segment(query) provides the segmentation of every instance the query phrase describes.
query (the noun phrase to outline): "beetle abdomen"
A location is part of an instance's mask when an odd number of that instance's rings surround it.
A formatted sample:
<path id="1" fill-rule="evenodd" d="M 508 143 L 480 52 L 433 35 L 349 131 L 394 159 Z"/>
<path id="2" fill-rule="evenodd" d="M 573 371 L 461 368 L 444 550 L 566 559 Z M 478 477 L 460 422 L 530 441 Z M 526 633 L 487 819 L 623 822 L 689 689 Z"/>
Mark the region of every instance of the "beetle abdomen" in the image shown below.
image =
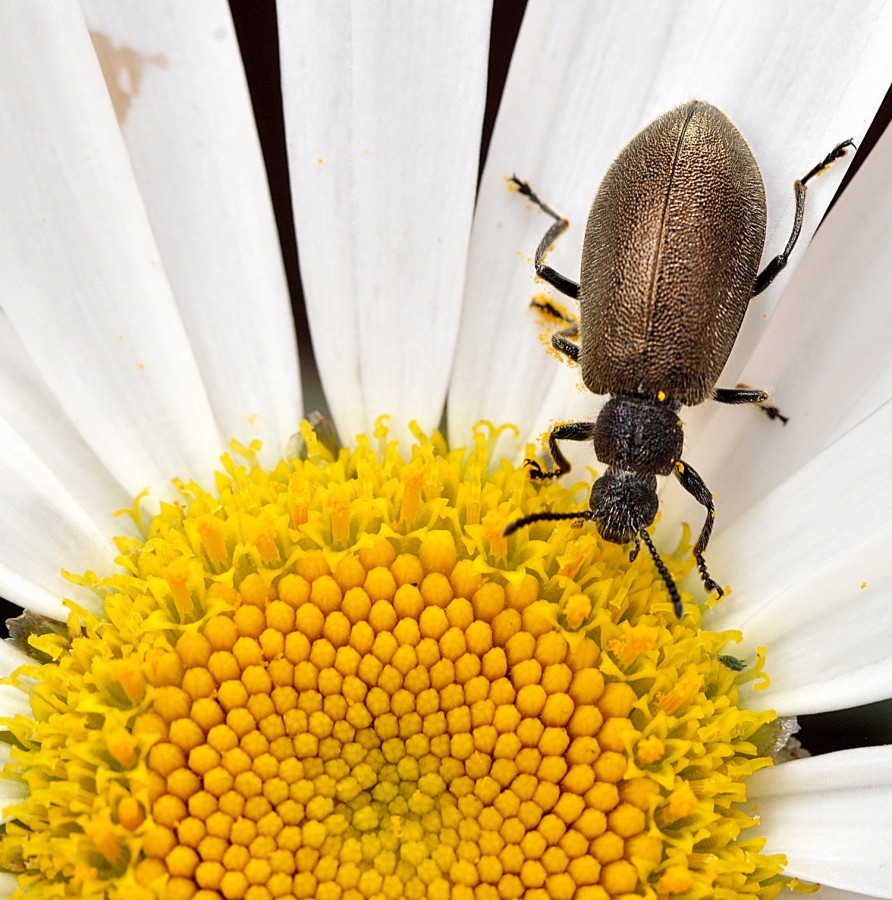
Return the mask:
<path id="1" fill-rule="evenodd" d="M 585 384 L 594 393 L 657 395 L 663 390 L 670 400 L 691 406 L 707 399 L 729 355 L 748 304 L 764 246 L 766 215 L 764 186 L 755 159 L 739 131 L 721 111 L 701 101 L 693 101 L 669 111 L 645 128 L 622 150 L 606 174 L 593 203 L 586 230 L 580 286 L 581 321 L 580 360 Z"/>

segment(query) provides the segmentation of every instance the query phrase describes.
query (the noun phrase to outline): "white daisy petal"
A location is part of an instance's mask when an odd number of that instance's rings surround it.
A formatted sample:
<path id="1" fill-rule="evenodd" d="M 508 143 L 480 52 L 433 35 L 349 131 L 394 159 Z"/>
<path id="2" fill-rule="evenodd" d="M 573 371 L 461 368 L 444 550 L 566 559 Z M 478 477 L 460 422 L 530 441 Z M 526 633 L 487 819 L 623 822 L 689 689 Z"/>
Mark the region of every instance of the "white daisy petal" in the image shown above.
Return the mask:
<path id="1" fill-rule="evenodd" d="M 709 484 L 720 480 L 722 469 L 732 469 L 735 478 L 725 479 L 720 492 L 720 518 L 724 526 L 892 395 L 892 364 L 888 350 L 888 337 L 892 328 L 892 308 L 888 296 L 888 249 L 892 244 L 892 133 L 884 134 L 822 226 L 790 285 L 766 334 L 742 375 L 743 381 L 772 389 L 773 399 L 791 419 L 787 426 L 736 410 L 721 411 L 701 439 L 702 474 Z"/>
<path id="2" fill-rule="evenodd" d="M 281 456 L 285 441 L 296 429 L 302 410 L 293 322 L 267 182 L 245 79 L 228 5 L 222 0 L 170 5 L 161 16 L 155 4 L 122 4 L 112 0 L 84 0 L 86 16 L 156 240 L 220 427 L 225 437 L 261 437 L 271 458 Z"/>
<path id="3" fill-rule="evenodd" d="M 532 285 L 530 259 L 550 220 L 507 190 L 503 179 L 514 172 L 530 180 L 539 194 L 571 219 L 571 227 L 549 256 L 549 264 L 573 279 L 579 271 L 584 225 L 591 199 L 612 157 L 643 125 L 671 106 L 697 95 L 725 109 L 750 142 L 765 180 L 769 210 L 765 260 L 782 250 L 793 222 L 793 183 L 844 137 L 862 135 L 892 75 L 892 8 L 875 1 L 850 8 L 835 3 L 801 1 L 761 6 L 743 16 L 738 3 L 682 4 L 529 4 L 482 180 L 472 245 L 468 290 L 450 400 L 450 430 L 457 435 L 480 416 L 530 423 L 545 398 L 556 367 L 543 355 L 539 337 L 542 327 L 525 307 L 538 288 Z M 760 297 L 744 328 L 727 370 L 732 380 L 752 351 L 777 301 L 780 283 Z M 844 172 L 840 166 L 820 178 L 820 190 L 811 191 L 801 240 L 806 243 Z M 552 407 L 543 413 L 561 420 L 565 410 Z M 787 269 L 792 270 L 802 256 L 796 253 Z M 529 119 L 539 116 L 535 131 Z"/>
<path id="4" fill-rule="evenodd" d="M 342 437 L 349 440 L 359 431 L 370 431 L 378 414 L 390 412 L 398 435 L 413 417 L 425 428 L 436 426 L 441 416 L 458 325 L 472 209 L 486 77 L 490 11 L 489 3 L 280 3 L 278 7 L 284 97 L 294 211 L 309 318 L 323 383 Z"/>
<path id="5" fill-rule="evenodd" d="M 28 796 L 28 788 L 26 783 L 15 781 L 4 781 L 0 787 L 0 821 L 7 821 L 11 817 L 5 814 L 6 807 L 13 805 Z M 0 882 L 0 891 L 4 886 L 4 882 Z"/>
<path id="6" fill-rule="evenodd" d="M 731 527 L 720 530 L 710 545 L 708 559 L 713 575 L 732 585 L 734 591 L 707 620 L 710 629 L 741 628 L 746 636 L 745 653 L 762 644 L 769 647 L 778 664 L 777 695 L 764 701 L 786 713 L 834 709 L 888 697 L 892 691 L 892 663 L 887 656 L 892 637 L 892 624 L 882 610 L 890 582 L 887 561 L 887 511 L 892 499 L 892 481 L 886 447 L 892 423 L 892 402 L 888 402 L 740 517 Z M 774 660 L 767 668 L 773 674 Z"/>
<path id="7" fill-rule="evenodd" d="M 130 505 L 132 499 L 101 463 L 66 416 L 45 383 L 4 315 L 0 311 L 0 413 L 24 439 L 35 453 L 48 467 L 102 530 L 111 533 L 122 533 L 121 519 L 113 519 L 114 512 Z"/>
<path id="8" fill-rule="evenodd" d="M 16 431 L 0 418 L 0 509 L 0 543 L 5 551 L 0 562 L 0 595 L 35 612 L 61 620 L 69 613 L 60 600 L 67 595 L 93 610 L 97 608 L 98 600 L 95 595 L 80 589 L 63 578 L 60 567 L 67 564 L 82 571 L 93 568 L 102 574 L 112 562 L 115 550 L 110 538 L 102 533 L 44 463 L 38 459 Z"/>
<path id="9" fill-rule="evenodd" d="M 14 643 L 10 639 L 0 640 L 0 678 L 8 678 L 15 670 L 21 666 L 32 662 L 29 656 Z M 3 759 L 2 754 L 3 749 L 6 745 L 0 740 L 0 763 Z"/>
<path id="10" fill-rule="evenodd" d="M 31 708 L 30 701 L 27 694 L 17 688 L 10 685 L 0 685 L 0 712 L 4 717 L 9 716 L 21 715 L 30 717 L 33 714 Z M 0 783 L 0 788 L 5 788 L 9 783 L 5 781 Z"/>
<path id="11" fill-rule="evenodd" d="M 0 86 L 5 100 L 0 110 L 0 129 L 4 135 L 4 164 L 0 169 L 0 283 L 4 311 L 51 390 L 99 458 L 130 493 L 184 471 L 200 478 L 210 472 L 222 445 L 186 335 L 161 266 L 79 6 L 70 0 L 52 0 L 39 4 L 16 0 L 0 7 Z"/>
<path id="12" fill-rule="evenodd" d="M 775 709 L 781 716 L 831 711 L 883 700 L 892 696 L 892 657 L 889 650 L 892 639 L 892 624 L 887 624 L 889 597 L 892 592 L 892 578 L 887 555 L 892 539 L 892 529 L 884 529 L 823 564 L 818 563 L 772 603 L 759 610 L 747 624 L 740 653 L 750 655 L 761 644 L 768 646 L 766 668 L 772 679 L 766 690 L 755 691 L 748 701 L 753 707 Z"/>
<path id="13" fill-rule="evenodd" d="M 873 897 L 892 898 L 892 845 L 889 840 L 892 829 L 892 745 L 851 750 L 798 760 L 760 771 L 751 778 L 747 787 L 748 803 L 760 818 L 767 841 L 764 853 L 784 853 L 788 860 L 786 874 L 832 886 L 859 891 Z"/>
<path id="14" fill-rule="evenodd" d="M 876 895 L 871 895 L 847 891 L 825 886 L 821 886 L 818 892 L 812 896 L 817 900 L 875 900 Z M 785 890 L 779 896 L 786 898 L 800 897 L 800 900 L 803 894 L 789 890 Z"/>

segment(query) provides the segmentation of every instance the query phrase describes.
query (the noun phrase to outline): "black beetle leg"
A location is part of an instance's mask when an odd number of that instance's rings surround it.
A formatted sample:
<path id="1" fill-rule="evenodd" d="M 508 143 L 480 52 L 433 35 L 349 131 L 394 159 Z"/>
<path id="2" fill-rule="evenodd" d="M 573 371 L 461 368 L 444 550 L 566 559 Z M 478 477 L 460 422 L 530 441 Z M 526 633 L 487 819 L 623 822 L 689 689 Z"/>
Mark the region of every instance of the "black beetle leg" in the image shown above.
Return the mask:
<path id="1" fill-rule="evenodd" d="M 597 423 L 589 422 L 577 422 L 556 426 L 549 435 L 549 451 L 557 468 L 550 471 L 543 470 L 540 464 L 534 460 L 528 459 L 524 461 L 529 468 L 529 474 L 532 479 L 540 480 L 558 477 L 570 471 L 571 465 L 558 446 L 557 441 L 564 440 L 580 441 L 593 440 Z"/>
<path id="2" fill-rule="evenodd" d="M 579 322 L 575 318 L 564 313 L 547 301 L 533 300 L 530 305 L 531 307 L 569 324 L 551 336 L 552 347 L 573 361 L 578 362 L 580 347 L 572 341 L 578 340 L 579 332 Z"/>
<path id="3" fill-rule="evenodd" d="M 553 334 L 551 341 L 553 347 L 574 362 L 578 362 L 579 358 L 580 349 L 578 344 L 574 343 L 571 339 L 578 336 L 579 330 L 578 323 L 574 323 L 569 326 Z"/>
<path id="4" fill-rule="evenodd" d="M 578 323 L 575 317 L 568 314 L 542 295 L 543 299 L 534 298 L 530 303 L 530 307 L 539 311 L 552 318 L 570 325 L 576 324 L 578 330 Z"/>
<path id="5" fill-rule="evenodd" d="M 537 276 L 565 295 L 575 299 L 579 297 L 579 284 L 556 271 L 550 267 L 543 264 L 544 256 L 555 241 L 569 226 L 569 220 L 539 198 L 527 182 L 521 181 L 516 175 L 512 175 L 510 182 L 516 186 L 519 192 L 527 197 L 544 212 L 555 220 L 554 224 L 550 227 L 538 245 L 535 256 L 535 268 Z"/>
<path id="6" fill-rule="evenodd" d="M 751 294 L 751 298 L 756 296 L 767 288 L 786 265 L 789 257 L 796 244 L 800 234 L 804 214 L 805 198 L 807 190 L 806 185 L 811 178 L 819 174 L 829 167 L 832 163 L 846 155 L 847 147 L 855 147 L 854 141 L 849 139 L 839 144 L 819 163 L 800 179 L 794 182 L 794 190 L 796 201 L 793 228 L 784 251 L 769 262 L 765 268 L 757 277 Z"/>
<path id="7" fill-rule="evenodd" d="M 756 404 L 760 410 L 767 414 L 770 419 L 778 419 L 785 425 L 789 421 L 789 417 L 783 415 L 777 407 L 767 403 L 768 397 L 767 392 L 757 389 L 753 389 L 739 384 L 737 388 L 729 389 L 718 388 L 714 390 L 714 399 L 718 402 L 731 405 L 747 403 Z"/>
<path id="8" fill-rule="evenodd" d="M 698 567 L 701 579 L 707 591 L 716 590 L 720 598 L 724 593 L 723 589 L 712 579 L 707 570 L 705 561 L 703 556 L 710 538 L 715 516 L 715 510 L 712 495 L 699 475 L 695 470 L 683 461 L 679 460 L 675 464 L 675 474 L 682 485 L 707 511 L 706 519 L 700 535 L 693 551 Z"/>

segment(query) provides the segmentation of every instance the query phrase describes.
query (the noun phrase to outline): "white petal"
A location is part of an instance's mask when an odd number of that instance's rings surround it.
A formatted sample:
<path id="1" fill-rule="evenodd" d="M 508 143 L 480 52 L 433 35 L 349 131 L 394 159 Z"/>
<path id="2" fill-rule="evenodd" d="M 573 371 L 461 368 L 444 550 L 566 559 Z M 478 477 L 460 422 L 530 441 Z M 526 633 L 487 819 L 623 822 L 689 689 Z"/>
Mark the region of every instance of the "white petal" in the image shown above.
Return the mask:
<path id="1" fill-rule="evenodd" d="M 33 719 L 33 715 L 28 694 L 18 688 L 8 685 L 0 685 L 0 716 L 9 717 L 20 715 Z"/>
<path id="2" fill-rule="evenodd" d="M 295 219 L 309 316 L 320 374 L 343 440 L 370 429 L 381 413 L 390 413 L 398 436 L 413 417 L 427 430 L 439 424 L 457 333 L 474 194 L 486 77 L 490 8 L 489 2 L 390 3 L 286 2 L 278 3 L 284 103 Z"/>
<path id="3" fill-rule="evenodd" d="M 102 464 L 64 413 L 12 329 L 7 318 L 0 311 L 0 415 L 8 421 L 90 517 L 110 536 L 123 533 L 126 529 L 126 521 L 115 517 L 115 511 L 128 507 L 133 500 Z"/>
<path id="4" fill-rule="evenodd" d="M 4 311 L 54 394 L 102 462 L 131 493 L 164 482 L 174 474 L 208 477 L 222 446 L 194 358 L 162 268 L 79 6 L 70 0 L 50 0 L 41 4 L 13 0 L 0 6 L 0 129 L 4 136 L 4 164 L 0 168 L 0 286 Z"/>
<path id="5" fill-rule="evenodd" d="M 6 873 L 0 873 L 0 897 L 6 898 L 11 897 L 18 887 L 17 877 Z"/>
<path id="6" fill-rule="evenodd" d="M 0 640 L 0 678 L 8 678 L 18 667 L 34 662 L 27 654 L 9 639 Z M 0 740 L 0 759 L 2 759 L 2 750 L 5 745 Z"/>
<path id="7" fill-rule="evenodd" d="M 772 649 L 776 638 L 783 635 L 784 647 L 796 655 L 778 684 L 778 690 L 792 689 L 798 702 L 807 702 L 808 709 L 831 709 L 892 695 L 889 680 L 888 646 L 892 646 L 892 626 L 887 615 L 870 615 L 870 609 L 880 609 L 889 591 L 888 554 L 884 548 L 889 505 L 892 501 L 892 472 L 889 468 L 887 444 L 892 422 L 892 402 L 888 402 L 740 517 L 731 527 L 718 531 L 708 551 L 712 575 L 733 588 L 733 592 L 706 621 L 708 628 L 742 628 L 749 648 L 762 644 Z M 818 687 L 808 684 L 826 667 L 843 680 L 828 690 L 825 702 L 816 695 Z M 868 608 L 862 617 L 861 602 Z"/>
<path id="8" fill-rule="evenodd" d="M 892 310 L 888 288 L 888 262 L 892 248 L 892 133 L 886 131 L 818 232 L 766 333 L 742 375 L 743 382 L 771 388 L 774 400 L 791 419 L 784 428 L 762 416 L 734 410 L 720 411 L 701 439 L 698 464 L 709 484 L 720 481 L 723 470 L 733 472 L 733 477 L 724 479 L 718 510 L 724 528 L 741 512 L 892 395 L 892 360 L 889 353 L 889 336 L 892 332 Z"/>
<path id="9" fill-rule="evenodd" d="M 71 597 L 89 608 L 97 609 L 98 601 L 95 595 L 78 588 L 63 578 L 60 567 L 67 566 L 76 573 L 92 569 L 101 574 L 109 569 L 115 554 L 114 546 L 64 488 L 54 475 L 33 453 L 20 436 L 4 420 L 0 419 L 0 537 L 3 555 L 0 565 L 0 595 L 19 605 L 63 621 L 69 612 L 61 603 L 63 597 Z"/>
<path id="10" fill-rule="evenodd" d="M 479 417 L 535 422 L 557 367 L 543 355 L 539 337 L 542 327 L 526 307 L 539 286 L 532 286 L 530 259 L 550 220 L 507 190 L 504 179 L 513 172 L 531 181 L 538 194 L 571 218 L 571 230 L 557 242 L 548 262 L 572 279 L 579 271 L 582 238 L 589 204 L 612 157 L 643 125 L 671 106 L 698 95 L 727 111 L 751 144 L 765 181 L 770 211 L 765 260 L 782 250 L 792 225 L 793 183 L 844 137 L 862 135 L 892 76 L 892 9 L 879 3 L 844 4 L 798 0 L 781 4 L 758 4 L 745 11 L 735 2 L 670 4 L 529 4 L 483 176 L 473 234 L 468 289 L 449 405 L 451 434 L 458 435 Z M 760 298 L 747 321 L 726 374 L 731 385 L 750 353 L 779 297 L 780 281 Z M 810 192 L 802 241 L 806 243 L 843 172 L 844 164 L 824 175 Z M 563 409 L 550 408 L 544 415 L 564 419 Z M 796 253 L 788 270 L 802 257 Z"/>
<path id="11" fill-rule="evenodd" d="M 271 456 L 279 456 L 289 435 L 296 430 L 302 413 L 294 329 L 267 182 L 229 7 L 223 0 L 169 4 L 161 10 L 152 3 L 121 4 L 115 0 L 84 0 L 86 17 L 111 95 L 166 272 L 169 278 L 220 427 L 225 437 L 261 437 Z"/>
<path id="12" fill-rule="evenodd" d="M 818 892 L 812 896 L 817 900 L 873 900 L 877 896 L 847 891 L 825 886 L 821 886 Z M 786 898 L 791 898 L 795 897 L 802 898 L 802 894 L 788 890 L 782 892 L 780 896 Z"/>
<path id="13" fill-rule="evenodd" d="M 892 898 L 892 776 L 892 746 L 851 750 L 798 760 L 756 773 L 747 784 L 748 805 L 758 814 L 767 841 L 764 853 L 784 853 L 788 859 L 787 874 L 847 890 L 860 891 L 870 896 Z"/>
<path id="14" fill-rule="evenodd" d="M 766 670 L 772 679 L 767 689 L 753 692 L 747 703 L 755 708 L 774 709 L 782 716 L 839 710 L 892 697 L 892 625 L 887 614 L 892 588 L 892 570 L 887 553 L 892 543 L 892 529 L 886 528 L 824 562 L 815 561 L 789 589 L 761 608 L 747 622 L 738 654 L 746 656 L 762 644 L 767 646 Z"/>
<path id="15" fill-rule="evenodd" d="M 10 817 L 5 814 L 5 808 L 19 802 L 28 796 L 28 788 L 26 784 L 22 782 L 8 780 L 4 780 L 0 785 L 0 821 L 7 821 Z M 2 890 L 3 883 L 0 881 L 0 890 Z"/>

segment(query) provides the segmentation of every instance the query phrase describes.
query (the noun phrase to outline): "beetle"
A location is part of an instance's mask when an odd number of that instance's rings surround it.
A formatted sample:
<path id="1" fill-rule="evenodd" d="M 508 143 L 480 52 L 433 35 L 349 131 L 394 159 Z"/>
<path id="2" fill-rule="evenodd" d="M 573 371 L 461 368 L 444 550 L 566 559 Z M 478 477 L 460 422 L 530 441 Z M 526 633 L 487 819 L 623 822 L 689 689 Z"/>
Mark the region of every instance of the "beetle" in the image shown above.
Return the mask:
<path id="1" fill-rule="evenodd" d="M 573 422 L 553 427 L 547 443 L 556 468 L 547 470 L 534 460 L 525 460 L 531 478 L 542 481 L 568 473 L 570 464 L 559 448 L 559 441 L 592 441 L 597 458 L 608 467 L 592 487 L 588 509 L 569 512 L 542 511 L 514 521 L 504 531 L 505 536 L 537 521 L 592 520 L 603 538 L 618 544 L 634 543 L 630 561 L 645 543 L 669 592 L 677 617 L 684 613 L 678 589 L 647 531 L 657 514 L 656 476 L 672 474 L 706 510 L 706 519 L 693 552 L 706 591 L 724 592 L 708 573 L 704 557 L 715 518 L 714 499 L 700 476 L 682 457 L 683 433 L 678 409 L 713 399 L 726 404 L 758 403 L 773 418 L 782 418 L 761 389 L 715 387 L 735 340 L 750 300 L 767 288 L 785 266 L 801 232 L 807 182 L 855 147 L 852 140 L 843 141 L 794 185 L 795 209 L 793 228 L 784 250 L 758 272 L 765 241 L 767 211 L 765 191 L 759 168 L 746 141 L 724 113 L 704 101 L 693 100 L 665 112 L 633 138 L 611 164 L 595 196 L 587 222 L 578 284 L 543 263 L 545 254 L 570 223 L 515 176 L 513 185 L 554 220 L 535 253 L 535 274 L 562 293 L 579 301 L 580 317 L 552 335 L 552 347 L 580 365 L 585 386 L 593 393 L 611 395 L 595 422 Z"/>

